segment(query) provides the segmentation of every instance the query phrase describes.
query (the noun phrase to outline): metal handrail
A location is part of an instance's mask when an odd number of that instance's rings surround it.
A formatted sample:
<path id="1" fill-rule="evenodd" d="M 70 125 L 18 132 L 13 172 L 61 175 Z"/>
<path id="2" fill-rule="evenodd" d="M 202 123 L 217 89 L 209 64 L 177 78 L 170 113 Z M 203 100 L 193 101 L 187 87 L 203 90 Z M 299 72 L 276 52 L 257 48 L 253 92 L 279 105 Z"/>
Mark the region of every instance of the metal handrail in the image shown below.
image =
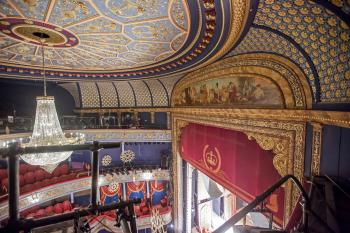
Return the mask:
<path id="1" fill-rule="evenodd" d="M 350 194 L 345 191 L 337 182 L 327 175 L 323 175 L 336 187 L 349 199 L 350 199 Z"/>
<path id="2" fill-rule="evenodd" d="M 258 205 L 262 202 L 276 190 L 280 187 L 287 181 L 290 179 L 294 182 L 300 191 L 303 198 L 304 203 L 303 208 L 303 218 L 302 223 L 304 228 L 304 232 L 307 232 L 307 224 L 308 218 L 307 211 L 305 210 L 309 210 L 310 202 L 310 200 L 306 192 L 303 188 L 300 182 L 295 176 L 291 175 L 286 175 L 268 189 L 263 193 L 255 198 L 253 201 L 243 208 L 236 214 L 229 219 L 222 225 L 214 231 L 212 232 L 215 233 L 221 233 L 225 232 L 231 228 L 236 223 L 250 212 Z"/>

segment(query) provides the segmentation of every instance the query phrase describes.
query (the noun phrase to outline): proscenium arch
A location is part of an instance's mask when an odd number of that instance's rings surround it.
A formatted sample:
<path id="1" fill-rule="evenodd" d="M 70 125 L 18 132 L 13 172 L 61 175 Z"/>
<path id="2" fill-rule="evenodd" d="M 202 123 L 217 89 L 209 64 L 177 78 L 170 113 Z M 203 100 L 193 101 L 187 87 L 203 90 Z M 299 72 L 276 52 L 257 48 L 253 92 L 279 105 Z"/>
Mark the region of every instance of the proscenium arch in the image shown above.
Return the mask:
<path id="1" fill-rule="evenodd" d="M 251 76 L 259 78 L 267 78 L 274 82 L 279 88 L 284 99 L 285 108 L 290 109 L 310 109 L 312 106 L 312 96 L 310 87 L 304 72 L 294 63 L 290 60 L 279 55 L 271 54 L 249 53 L 251 54 L 243 54 L 223 59 L 206 67 L 190 73 L 177 83 L 174 89 L 170 104 L 174 107 L 176 98 L 181 94 L 182 90 L 192 84 L 202 81 L 214 79 L 230 75 L 237 75 L 237 77 L 244 76 Z"/>

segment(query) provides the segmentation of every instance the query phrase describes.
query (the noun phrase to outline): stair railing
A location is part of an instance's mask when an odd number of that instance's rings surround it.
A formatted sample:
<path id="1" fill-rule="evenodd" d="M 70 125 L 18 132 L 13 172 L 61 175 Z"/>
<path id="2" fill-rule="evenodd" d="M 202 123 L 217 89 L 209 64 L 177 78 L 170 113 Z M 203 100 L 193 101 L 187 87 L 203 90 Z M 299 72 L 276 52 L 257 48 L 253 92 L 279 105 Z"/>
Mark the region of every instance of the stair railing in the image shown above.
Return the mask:
<path id="1" fill-rule="evenodd" d="M 302 224 L 301 228 L 302 232 L 308 232 L 308 214 L 310 213 L 315 216 L 317 220 L 329 230 L 329 232 L 334 232 L 321 218 L 310 209 L 310 200 L 306 192 L 302 186 L 300 182 L 295 176 L 291 175 L 286 175 L 264 192 L 258 196 L 250 203 L 229 219 L 223 224 L 215 230 L 214 229 L 213 233 L 223 233 L 233 227 L 237 222 L 243 218 L 250 212 L 258 205 L 262 202 L 276 190 L 280 187 L 286 182 L 291 179 L 301 192 L 302 198 L 302 208 L 303 212 L 302 219 Z"/>

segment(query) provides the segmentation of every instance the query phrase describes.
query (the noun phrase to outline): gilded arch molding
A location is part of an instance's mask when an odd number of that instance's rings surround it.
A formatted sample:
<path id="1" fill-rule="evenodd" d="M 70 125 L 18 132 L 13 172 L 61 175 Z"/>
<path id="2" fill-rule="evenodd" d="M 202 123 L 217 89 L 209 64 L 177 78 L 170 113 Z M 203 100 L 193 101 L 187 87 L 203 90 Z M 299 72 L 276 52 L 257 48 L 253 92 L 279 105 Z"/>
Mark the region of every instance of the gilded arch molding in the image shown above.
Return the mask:
<path id="1" fill-rule="evenodd" d="M 192 84 L 225 76 L 246 76 L 269 79 L 275 83 L 279 88 L 284 99 L 285 108 L 290 109 L 310 109 L 312 104 L 312 97 L 310 88 L 306 77 L 302 70 L 295 64 L 291 61 L 281 56 L 273 54 L 263 54 L 255 53 L 253 54 L 244 54 L 226 58 L 210 65 L 206 67 L 190 73 L 180 80 L 174 89 L 171 101 L 172 106 L 175 106 L 175 100 L 181 95 L 181 91 L 188 87 Z"/>
<path id="2" fill-rule="evenodd" d="M 282 177 L 287 174 L 294 174 L 300 180 L 302 180 L 304 169 L 305 126 L 305 122 L 299 122 L 278 120 L 272 121 L 269 119 L 234 118 L 230 116 L 230 109 L 217 109 L 219 112 L 211 111 L 205 113 L 205 111 L 197 112 L 190 109 L 184 109 L 173 114 L 172 120 L 173 128 L 173 137 L 174 171 L 176 171 L 178 157 L 180 156 L 179 151 L 179 141 L 182 130 L 188 123 L 194 123 L 222 128 L 238 131 L 245 133 L 249 139 L 254 140 L 264 149 L 273 151 L 275 155 L 273 162 L 276 169 Z M 294 207 L 297 203 L 299 192 L 290 182 L 285 188 L 285 200 L 284 225 L 288 220 Z M 182 213 L 177 213 L 177 205 L 180 204 L 176 198 L 174 212 L 175 216 Z M 178 186 L 178 177 L 176 173 L 174 176 L 174 187 Z M 177 190 L 174 190 L 174 196 L 177 197 Z"/>

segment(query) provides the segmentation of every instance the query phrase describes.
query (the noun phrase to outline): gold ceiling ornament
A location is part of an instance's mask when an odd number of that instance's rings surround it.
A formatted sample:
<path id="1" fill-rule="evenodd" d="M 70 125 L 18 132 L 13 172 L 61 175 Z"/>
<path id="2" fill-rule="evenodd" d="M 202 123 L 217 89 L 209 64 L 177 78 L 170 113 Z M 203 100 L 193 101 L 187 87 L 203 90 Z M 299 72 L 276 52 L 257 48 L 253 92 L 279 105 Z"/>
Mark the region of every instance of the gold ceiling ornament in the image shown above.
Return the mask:
<path id="1" fill-rule="evenodd" d="M 152 208 L 151 217 L 151 232 L 154 233 L 166 233 L 166 230 L 164 228 L 164 221 L 159 211 L 160 210 L 156 208 Z"/>
<path id="2" fill-rule="evenodd" d="M 121 161 L 124 163 L 131 163 L 135 158 L 135 153 L 131 150 L 126 150 L 122 152 L 120 156 Z"/>
<path id="3" fill-rule="evenodd" d="M 26 40 L 28 40 L 32 42 L 38 42 L 38 37 L 33 34 L 36 33 L 43 33 L 49 36 L 46 38 L 44 43 L 47 44 L 55 45 L 59 45 L 63 44 L 67 42 L 67 40 L 64 35 L 57 31 L 48 28 L 35 25 L 21 24 L 23 25 L 17 25 L 12 29 L 14 34 Z"/>
<path id="4" fill-rule="evenodd" d="M 103 166 L 107 166 L 111 164 L 112 160 L 112 157 L 108 154 L 104 155 L 102 158 L 102 162 L 101 162 Z"/>

